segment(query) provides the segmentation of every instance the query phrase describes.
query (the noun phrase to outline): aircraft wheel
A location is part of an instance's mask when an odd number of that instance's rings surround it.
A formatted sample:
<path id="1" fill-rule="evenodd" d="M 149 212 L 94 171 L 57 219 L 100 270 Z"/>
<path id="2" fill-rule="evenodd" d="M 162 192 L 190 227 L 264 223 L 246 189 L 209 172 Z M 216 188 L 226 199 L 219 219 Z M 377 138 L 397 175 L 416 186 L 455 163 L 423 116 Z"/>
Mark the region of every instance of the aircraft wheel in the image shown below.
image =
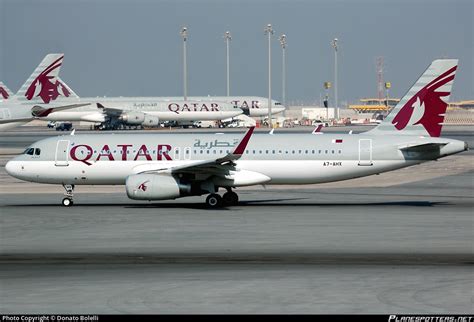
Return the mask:
<path id="1" fill-rule="evenodd" d="M 68 207 L 72 206 L 73 204 L 73 200 L 70 198 L 63 198 L 62 203 L 63 206 Z"/>
<path id="2" fill-rule="evenodd" d="M 230 191 L 225 193 L 224 194 L 222 198 L 224 203 L 224 204 L 233 206 L 238 204 L 239 200 L 238 194 L 232 191 Z"/>
<path id="3" fill-rule="evenodd" d="M 222 198 L 220 195 L 216 194 L 210 194 L 206 199 L 206 205 L 211 208 L 217 208 L 221 207 L 223 203 Z"/>

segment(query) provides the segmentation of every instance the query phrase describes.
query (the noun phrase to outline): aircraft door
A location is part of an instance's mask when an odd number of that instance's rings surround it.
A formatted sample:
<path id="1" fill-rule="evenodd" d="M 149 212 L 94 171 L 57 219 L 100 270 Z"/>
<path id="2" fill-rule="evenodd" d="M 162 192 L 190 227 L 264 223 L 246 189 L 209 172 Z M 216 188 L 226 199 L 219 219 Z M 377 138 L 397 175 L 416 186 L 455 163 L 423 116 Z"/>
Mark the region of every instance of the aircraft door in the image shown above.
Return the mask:
<path id="1" fill-rule="evenodd" d="M 360 139 L 359 142 L 359 161 L 358 165 L 361 166 L 371 166 L 373 165 L 372 160 L 372 139 Z"/>
<path id="2" fill-rule="evenodd" d="M 57 143 L 55 159 L 55 166 L 68 166 L 68 162 L 69 144 L 70 140 L 59 140 Z"/>

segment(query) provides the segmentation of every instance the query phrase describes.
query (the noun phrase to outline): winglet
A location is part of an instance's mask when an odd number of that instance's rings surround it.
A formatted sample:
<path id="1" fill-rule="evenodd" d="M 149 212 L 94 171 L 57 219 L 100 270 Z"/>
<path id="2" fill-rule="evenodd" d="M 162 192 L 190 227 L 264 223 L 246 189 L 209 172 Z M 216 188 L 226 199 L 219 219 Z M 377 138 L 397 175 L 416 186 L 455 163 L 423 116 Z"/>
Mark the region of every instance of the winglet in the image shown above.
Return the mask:
<path id="1" fill-rule="evenodd" d="M 322 134 L 321 130 L 323 126 L 322 124 L 318 124 L 314 130 L 313 130 L 312 134 Z"/>
<path id="2" fill-rule="evenodd" d="M 251 137 L 255 127 L 253 126 L 254 127 L 250 127 L 242 139 L 232 153 L 234 155 L 242 155 L 244 152 Z"/>

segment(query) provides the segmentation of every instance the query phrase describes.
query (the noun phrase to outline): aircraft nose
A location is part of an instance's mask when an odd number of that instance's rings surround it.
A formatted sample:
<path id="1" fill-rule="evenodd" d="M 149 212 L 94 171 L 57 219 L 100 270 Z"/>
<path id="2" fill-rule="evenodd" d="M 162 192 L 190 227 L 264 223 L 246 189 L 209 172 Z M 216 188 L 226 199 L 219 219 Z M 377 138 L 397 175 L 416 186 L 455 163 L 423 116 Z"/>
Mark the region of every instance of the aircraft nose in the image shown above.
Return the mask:
<path id="1" fill-rule="evenodd" d="M 17 177 L 17 176 L 19 172 L 19 165 L 17 161 L 11 160 L 10 162 L 9 160 L 5 166 L 5 169 L 6 171 L 10 176 Z"/>

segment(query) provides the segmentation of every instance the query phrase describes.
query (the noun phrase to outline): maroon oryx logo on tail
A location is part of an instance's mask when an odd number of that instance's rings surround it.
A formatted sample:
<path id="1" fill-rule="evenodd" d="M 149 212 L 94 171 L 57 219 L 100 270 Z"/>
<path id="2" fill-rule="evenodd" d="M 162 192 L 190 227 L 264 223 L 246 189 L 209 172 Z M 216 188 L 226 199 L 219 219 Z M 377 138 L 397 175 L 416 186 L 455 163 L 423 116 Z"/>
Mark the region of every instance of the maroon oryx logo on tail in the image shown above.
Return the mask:
<path id="1" fill-rule="evenodd" d="M 447 103 L 441 97 L 449 96 L 451 92 L 435 91 L 455 78 L 454 73 L 458 66 L 455 66 L 450 69 L 423 87 L 419 92 L 409 99 L 407 103 L 402 107 L 392 121 L 392 123 L 397 130 L 402 130 L 409 125 L 413 125 L 422 124 L 431 137 L 439 137 L 441 132 L 441 127 L 447 107 Z M 420 113 L 423 115 L 416 116 Z"/>
<path id="2" fill-rule="evenodd" d="M 64 85 L 54 76 L 48 75 L 53 71 L 61 66 L 62 62 L 63 56 L 61 56 L 37 76 L 25 93 L 25 97 L 29 100 L 39 96 L 43 101 L 45 103 L 56 100 L 59 95 L 62 95 L 67 97 L 71 94 Z"/>
<path id="3" fill-rule="evenodd" d="M 0 87 L 0 96 L 4 98 L 2 99 L 8 99 L 9 95 L 7 91 L 1 86 Z"/>

